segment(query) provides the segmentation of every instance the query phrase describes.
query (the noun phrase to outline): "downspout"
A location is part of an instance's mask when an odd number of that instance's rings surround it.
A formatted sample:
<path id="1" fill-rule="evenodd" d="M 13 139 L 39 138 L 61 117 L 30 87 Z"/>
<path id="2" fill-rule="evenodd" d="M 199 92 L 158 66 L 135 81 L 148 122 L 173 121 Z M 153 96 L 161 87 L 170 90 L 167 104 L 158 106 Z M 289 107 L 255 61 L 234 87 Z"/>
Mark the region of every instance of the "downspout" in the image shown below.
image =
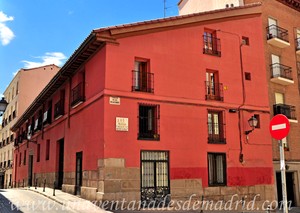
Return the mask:
<path id="1" fill-rule="evenodd" d="M 219 29 L 220 30 L 215 30 L 221 32 L 230 34 L 238 37 L 239 45 L 239 54 L 240 64 L 240 68 L 242 83 L 242 103 L 238 108 L 238 122 L 239 134 L 240 150 L 239 159 L 240 163 L 242 163 L 244 162 L 243 153 L 243 149 L 242 134 L 241 117 L 241 108 L 245 105 L 246 95 L 245 90 L 244 73 L 243 63 L 242 56 L 242 48 L 243 44 L 241 41 L 240 35 L 231 32 L 223 31 Z"/>
<path id="2" fill-rule="evenodd" d="M 242 163 L 244 162 L 243 153 L 242 133 L 241 120 L 241 106 L 242 108 L 245 104 L 246 97 L 245 90 L 244 73 L 243 65 L 242 54 L 242 48 L 243 44 L 241 42 L 239 46 L 240 56 L 240 62 L 242 85 L 242 97 L 243 99 L 242 103 L 238 108 L 238 120 L 239 132 L 240 146 L 240 150 L 239 159 L 240 163 Z M 240 37 L 239 40 L 240 42 Z"/>
<path id="3" fill-rule="evenodd" d="M 70 128 L 70 117 L 71 103 L 70 105 L 71 101 L 71 96 L 72 92 L 71 89 L 72 91 L 71 85 L 72 87 L 71 82 L 71 77 L 69 77 L 69 97 L 68 110 L 68 114 L 67 112 L 68 116 L 68 128 Z"/>

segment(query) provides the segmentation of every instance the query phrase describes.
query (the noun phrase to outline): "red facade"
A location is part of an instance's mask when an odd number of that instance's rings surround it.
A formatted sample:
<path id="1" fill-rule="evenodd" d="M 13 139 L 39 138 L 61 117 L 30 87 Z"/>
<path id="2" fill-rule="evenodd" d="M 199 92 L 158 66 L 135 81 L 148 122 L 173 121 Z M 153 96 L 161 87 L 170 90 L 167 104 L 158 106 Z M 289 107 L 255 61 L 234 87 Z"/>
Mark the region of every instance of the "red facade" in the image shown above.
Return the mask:
<path id="1" fill-rule="evenodd" d="M 25 113 L 13 128 L 20 139 L 16 142 L 14 166 L 14 181 L 32 184 L 37 178 L 38 184 L 45 179 L 50 186 L 54 180 L 65 191 L 79 194 L 90 199 L 96 199 L 92 189 L 103 193 L 103 199 L 117 199 L 117 192 L 126 197 L 130 191 L 136 199 L 143 199 L 143 190 L 149 190 L 150 186 L 145 178 L 151 175 L 162 182 L 153 183 L 154 191 L 161 187 L 173 198 L 185 197 L 192 193 L 207 196 L 222 194 L 224 189 L 248 188 L 242 195 L 250 194 L 251 187 L 262 186 L 260 193 L 264 193 L 266 197 L 272 197 L 273 176 L 271 142 L 268 127 L 270 117 L 266 75 L 261 27 L 260 6 L 247 6 L 241 8 L 174 18 L 96 30 L 88 37 Z M 247 120 L 253 115 L 259 120 L 259 126 L 247 136 L 244 131 L 251 130 Z M 30 167 L 29 156 L 33 156 L 31 175 Z M 31 142 L 25 139 L 28 133 L 31 137 Z M 26 165 L 24 165 L 24 152 L 26 152 Z M 221 191 L 211 193 L 212 188 Z M 156 170 L 149 166 L 152 162 Z M 51 114 L 51 121 L 46 121 Z M 50 113 L 44 115 L 48 108 Z"/>

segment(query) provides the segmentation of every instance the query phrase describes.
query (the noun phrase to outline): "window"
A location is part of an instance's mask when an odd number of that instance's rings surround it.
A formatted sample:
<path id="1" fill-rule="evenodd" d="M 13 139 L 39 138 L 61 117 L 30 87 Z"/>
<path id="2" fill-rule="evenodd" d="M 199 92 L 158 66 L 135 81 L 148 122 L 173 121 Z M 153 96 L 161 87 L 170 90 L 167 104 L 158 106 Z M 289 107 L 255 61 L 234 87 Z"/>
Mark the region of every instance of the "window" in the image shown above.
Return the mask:
<path id="1" fill-rule="evenodd" d="M 242 44 L 245 45 L 249 46 L 249 38 L 244 36 L 242 36 Z"/>
<path id="2" fill-rule="evenodd" d="M 259 130 L 260 126 L 260 115 L 258 114 L 254 114 L 255 119 L 256 118 L 258 122 L 257 121 L 257 126 L 254 128 L 258 128 Z"/>
<path id="3" fill-rule="evenodd" d="M 208 70 L 206 73 L 206 82 L 205 80 L 206 88 L 206 100 L 212 100 L 223 101 L 223 86 L 220 82 L 219 84 L 219 76 L 217 71 Z"/>
<path id="4" fill-rule="evenodd" d="M 277 20 L 272 18 L 268 18 L 268 37 L 269 39 L 275 37 L 277 37 L 278 33 L 277 28 Z"/>
<path id="5" fill-rule="evenodd" d="M 297 68 L 298 82 L 298 90 L 300 95 L 300 61 L 295 62 L 297 63 L 296 66 L 297 64 Z M 300 37 L 299 39 L 299 44 L 300 42 Z"/>
<path id="6" fill-rule="evenodd" d="M 284 98 L 284 94 L 282 93 L 275 92 L 275 104 L 273 105 L 273 109 L 274 115 L 281 114 L 285 115 L 288 119 L 295 120 L 297 120 L 296 115 L 296 110 L 295 112 L 296 107 L 294 106 L 289 105 L 285 104 Z"/>
<path id="7" fill-rule="evenodd" d="M 37 162 L 40 162 L 40 144 L 37 144 Z"/>
<path id="8" fill-rule="evenodd" d="M 203 39 L 203 53 L 206 54 L 218 56 L 221 56 L 221 50 L 220 39 L 218 39 L 216 35 L 216 31 L 214 30 L 207 30 L 204 32 Z"/>
<path id="9" fill-rule="evenodd" d="M 50 140 L 47 140 L 46 143 L 46 160 L 49 160 L 50 156 Z"/>
<path id="10" fill-rule="evenodd" d="M 222 111 L 215 111 L 209 110 L 208 113 L 208 143 L 219 143 L 224 144 L 226 143 L 225 132 L 225 126 L 224 122 L 223 113 Z"/>
<path id="11" fill-rule="evenodd" d="M 296 49 L 297 51 L 300 50 L 300 30 L 298 29 L 297 28 L 296 37 Z"/>
<path id="12" fill-rule="evenodd" d="M 159 140 L 160 135 L 159 134 L 159 106 L 157 105 L 139 105 L 139 128 L 138 139 L 146 139 Z"/>
<path id="13" fill-rule="evenodd" d="M 84 71 L 80 73 L 79 74 L 79 83 L 75 84 L 77 85 L 73 87 L 71 91 L 71 106 L 74 107 L 81 103 L 85 100 L 85 73 Z"/>
<path id="14" fill-rule="evenodd" d="M 60 99 L 55 103 L 54 108 L 54 118 L 56 118 L 56 119 L 61 116 L 64 115 L 64 111 L 65 97 L 65 90 L 61 90 L 60 93 Z"/>
<path id="15" fill-rule="evenodd" d="M 226 154 L 222 153 L 208 153 L 208 174 L 209 186 L 224 185 L 226 185 Z"/>
<path id="16" fill-rule="evenodd" d="M 251 73 L 247 72 L 245 72 L 245 80 L 247 80 L 251 81 Z"/>
<path id="17" fill-rule="evenodd" d="M 154 87 L 153 82 L 154 78 L 154 74 L 150 72 L 149 60 L 136 60 L 135 63 L 135 67 L 133 71 L 132 72 L 133 85 L 132 86 L 132 91 L 137 91 L 153 93 L 154 91 Z"/>
<path id="18" fill-rule="evenodd" d="M 48 101 L 48 103 L 46 107 L 46 109 L 43 114 L 43 123 L 44 125 L 49 124 L 51 123 L 52 113 L 52 101 L 50 101 L 52 100 Z"/>
<path id="19" fill-rule="evenodd" d="M 19 90 L 18 91 L 19 87 L 19 83 L 17 81 L 16 86 L 16 96 L 18 94 Z"/>

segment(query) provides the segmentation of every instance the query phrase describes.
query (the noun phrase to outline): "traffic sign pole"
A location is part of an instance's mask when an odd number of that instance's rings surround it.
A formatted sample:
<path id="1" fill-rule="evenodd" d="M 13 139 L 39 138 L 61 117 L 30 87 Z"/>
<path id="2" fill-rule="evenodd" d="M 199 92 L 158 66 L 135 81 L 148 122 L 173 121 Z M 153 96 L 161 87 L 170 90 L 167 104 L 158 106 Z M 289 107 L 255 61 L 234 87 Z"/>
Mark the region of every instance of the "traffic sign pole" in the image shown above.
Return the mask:
<path id="1" fill-rule="evenodd" d="M 282 196 L 283 213 L 288 213 L 287 203 L 287 199 L 286 182 L 286 171 L 285 164 L 284 149 L 283 145 L 282 140 L 279 140 L 280 156 L 280 168 L 281 172 Z"/>
<path id="2" fill-rule="evenodd" d="M 284 149 L 282 141 L 283 137 L 284 138 L 288 135 L 290 128 L 290 124 L 288 119 L 285 115 L 281 114 L 278 114 L 271 119 L 269 127 L 270 133 L 273 138 L 278 140 L 279 144 L 280 156 L 280 163 L 282 191 L 282 199 L 283 213 L 288 213 L 287 202 L 286 180 L 286 170 L 285 166 Z"/>

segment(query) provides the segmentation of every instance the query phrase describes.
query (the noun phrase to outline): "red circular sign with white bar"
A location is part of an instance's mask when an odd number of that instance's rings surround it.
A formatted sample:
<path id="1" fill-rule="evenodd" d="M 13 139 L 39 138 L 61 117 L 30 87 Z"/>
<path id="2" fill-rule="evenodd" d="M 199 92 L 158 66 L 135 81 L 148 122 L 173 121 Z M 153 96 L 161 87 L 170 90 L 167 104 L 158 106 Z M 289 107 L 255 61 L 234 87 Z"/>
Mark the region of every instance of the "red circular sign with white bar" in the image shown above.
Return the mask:
<path id="1" fill-rule="evenodd" d="M 271 119 L 269 127 L 270 132 L 271 136 L 275 139 L 280 140 L 284 138 L 288 135 L 290 128 L 290 124 L 288 119 L 285 115 L 281 114 L 278 114 Z"/>

